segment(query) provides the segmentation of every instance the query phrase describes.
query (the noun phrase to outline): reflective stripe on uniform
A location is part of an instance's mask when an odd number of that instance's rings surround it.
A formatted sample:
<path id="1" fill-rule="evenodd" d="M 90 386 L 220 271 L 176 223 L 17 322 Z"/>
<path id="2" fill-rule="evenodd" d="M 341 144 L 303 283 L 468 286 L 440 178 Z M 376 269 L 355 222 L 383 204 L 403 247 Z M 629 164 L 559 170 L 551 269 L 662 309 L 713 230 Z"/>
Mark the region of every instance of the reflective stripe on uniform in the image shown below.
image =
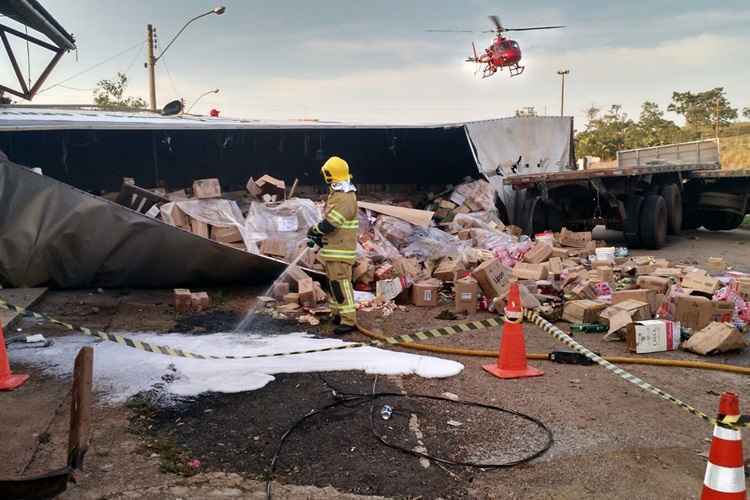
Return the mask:
<path id="1" fill-rule="evenodd" d="M 329 221 L 333 225 L 338 228 L 348 220 L 345 217 L 335 209 L 331 209 L 328 213 L 326 217 Z"/>

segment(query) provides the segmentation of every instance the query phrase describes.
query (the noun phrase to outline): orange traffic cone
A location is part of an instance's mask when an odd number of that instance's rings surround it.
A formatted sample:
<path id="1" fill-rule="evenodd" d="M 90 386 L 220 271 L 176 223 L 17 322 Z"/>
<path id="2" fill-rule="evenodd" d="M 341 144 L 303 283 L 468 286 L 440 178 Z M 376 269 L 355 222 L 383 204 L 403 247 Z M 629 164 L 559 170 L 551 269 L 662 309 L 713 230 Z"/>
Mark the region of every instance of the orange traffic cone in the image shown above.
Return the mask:
<path id="1" fill-rule="evenodd" d="M 715 425 L 701 496 L 701 500 L 746 500 L 745 478 L 742 443 L 740 430 Z M 721 395 L 719 413 L 721 417 L 740 418 L 740 413 L 738 396 L 734 393 L 726 392 Z"/>
<path id="2" fill-rule="evenodd" d="M 0 390 L 12 390 L 17 388 L 23 384 L 29 377 L 28 375 L 22 374 L 13 375 L 11 372 L 4 339 L 2 325 L 0 325 Z"/>
<path id="3" fill-rule="evenodd" d="M 503 379 L 533 377 L 543 375 L 543 372 L 527 365 L 527 361 L 524 335 L 521 323 L 523 319 L 518 283 L 513 282 L 508 293 L 503 329 L 498 358 L 496 364 L 484 365 L 483 369 L 496 376 Z"/>

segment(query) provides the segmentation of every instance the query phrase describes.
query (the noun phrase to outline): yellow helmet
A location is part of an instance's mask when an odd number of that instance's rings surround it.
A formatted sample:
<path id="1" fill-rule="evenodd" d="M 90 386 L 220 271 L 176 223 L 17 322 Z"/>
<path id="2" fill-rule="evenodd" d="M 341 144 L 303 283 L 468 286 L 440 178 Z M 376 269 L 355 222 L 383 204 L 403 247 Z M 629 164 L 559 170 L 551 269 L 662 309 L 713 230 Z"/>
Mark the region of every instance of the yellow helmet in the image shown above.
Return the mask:
<path id="1" fill-rule="evenodd" d="M 336 182 L 341 182 L 350 180 L 349 167 L 347 162 L 341 158 L 336 156 L 331 156 L 324 164 L 321 169 L 321 173 L 326 183 L 329 184 Z"/>

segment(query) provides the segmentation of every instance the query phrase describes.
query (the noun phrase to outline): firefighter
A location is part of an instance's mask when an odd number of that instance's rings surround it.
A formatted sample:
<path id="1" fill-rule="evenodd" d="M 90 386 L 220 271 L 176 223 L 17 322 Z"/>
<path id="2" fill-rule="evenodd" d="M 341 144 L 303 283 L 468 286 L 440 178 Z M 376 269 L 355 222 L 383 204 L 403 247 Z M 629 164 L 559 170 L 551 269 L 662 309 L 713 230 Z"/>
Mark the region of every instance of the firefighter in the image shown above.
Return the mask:
<path id="1" fill-rule="evenodd" d="M 324 212 L 324 219 L 309 229 L 308 238 L 320 246 L 319 256 L 324 263 L 330 289 L 331 298 L 330 305 L 335 327 L 334 334 L 341 335 L 354 331 L 356 327 L 356 309 L 354 298 L 352 280 L 352 267 L 355 262 L 358 226 L 356 188 L 352 183 L 347 162 L 336 156 L 332 156 L 324 164 L 321 169 L 322 176 L 330 188 Z"/>

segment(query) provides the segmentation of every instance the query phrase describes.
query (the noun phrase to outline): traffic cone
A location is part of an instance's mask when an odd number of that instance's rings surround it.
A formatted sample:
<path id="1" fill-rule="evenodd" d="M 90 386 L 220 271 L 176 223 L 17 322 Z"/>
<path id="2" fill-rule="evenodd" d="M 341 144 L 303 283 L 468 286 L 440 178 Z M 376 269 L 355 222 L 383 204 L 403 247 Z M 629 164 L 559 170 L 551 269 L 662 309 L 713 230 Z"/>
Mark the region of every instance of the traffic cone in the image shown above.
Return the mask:
<path id="1" fill-rule="evenodd" d="M 527 365 L 527 360 L 524 335 L 522 325 L 523 315 L 518 284 L 513 281 L 508 294 L 503 329 L 498 358 L 496 364 L 484 365 L 483 369 L 499 378 L 505 379 L 541 376 L 543 372 Z"/>
<path id="2" fill-rule="evenodd" d="M 712 441 L 704 479 L 704 484 L 701 496 L 701 500 L 746 500 L 745 476 L 742 444 L 740 430 L 715 425 Z M 725 392 L 721 395 L 719 410 L 720 417 L 734 417 L 739 418 L 740 413 L 738 396 L 734 393 Z"/>
<path id="3" fill-rule="evenodd" d="M 0 390 L 13 390 L 25 383 L 29 376 L 24 374 L 19 374 L 13 375 L 11 372 L 6 349 L 2 325 L 0 325 Z"/>

